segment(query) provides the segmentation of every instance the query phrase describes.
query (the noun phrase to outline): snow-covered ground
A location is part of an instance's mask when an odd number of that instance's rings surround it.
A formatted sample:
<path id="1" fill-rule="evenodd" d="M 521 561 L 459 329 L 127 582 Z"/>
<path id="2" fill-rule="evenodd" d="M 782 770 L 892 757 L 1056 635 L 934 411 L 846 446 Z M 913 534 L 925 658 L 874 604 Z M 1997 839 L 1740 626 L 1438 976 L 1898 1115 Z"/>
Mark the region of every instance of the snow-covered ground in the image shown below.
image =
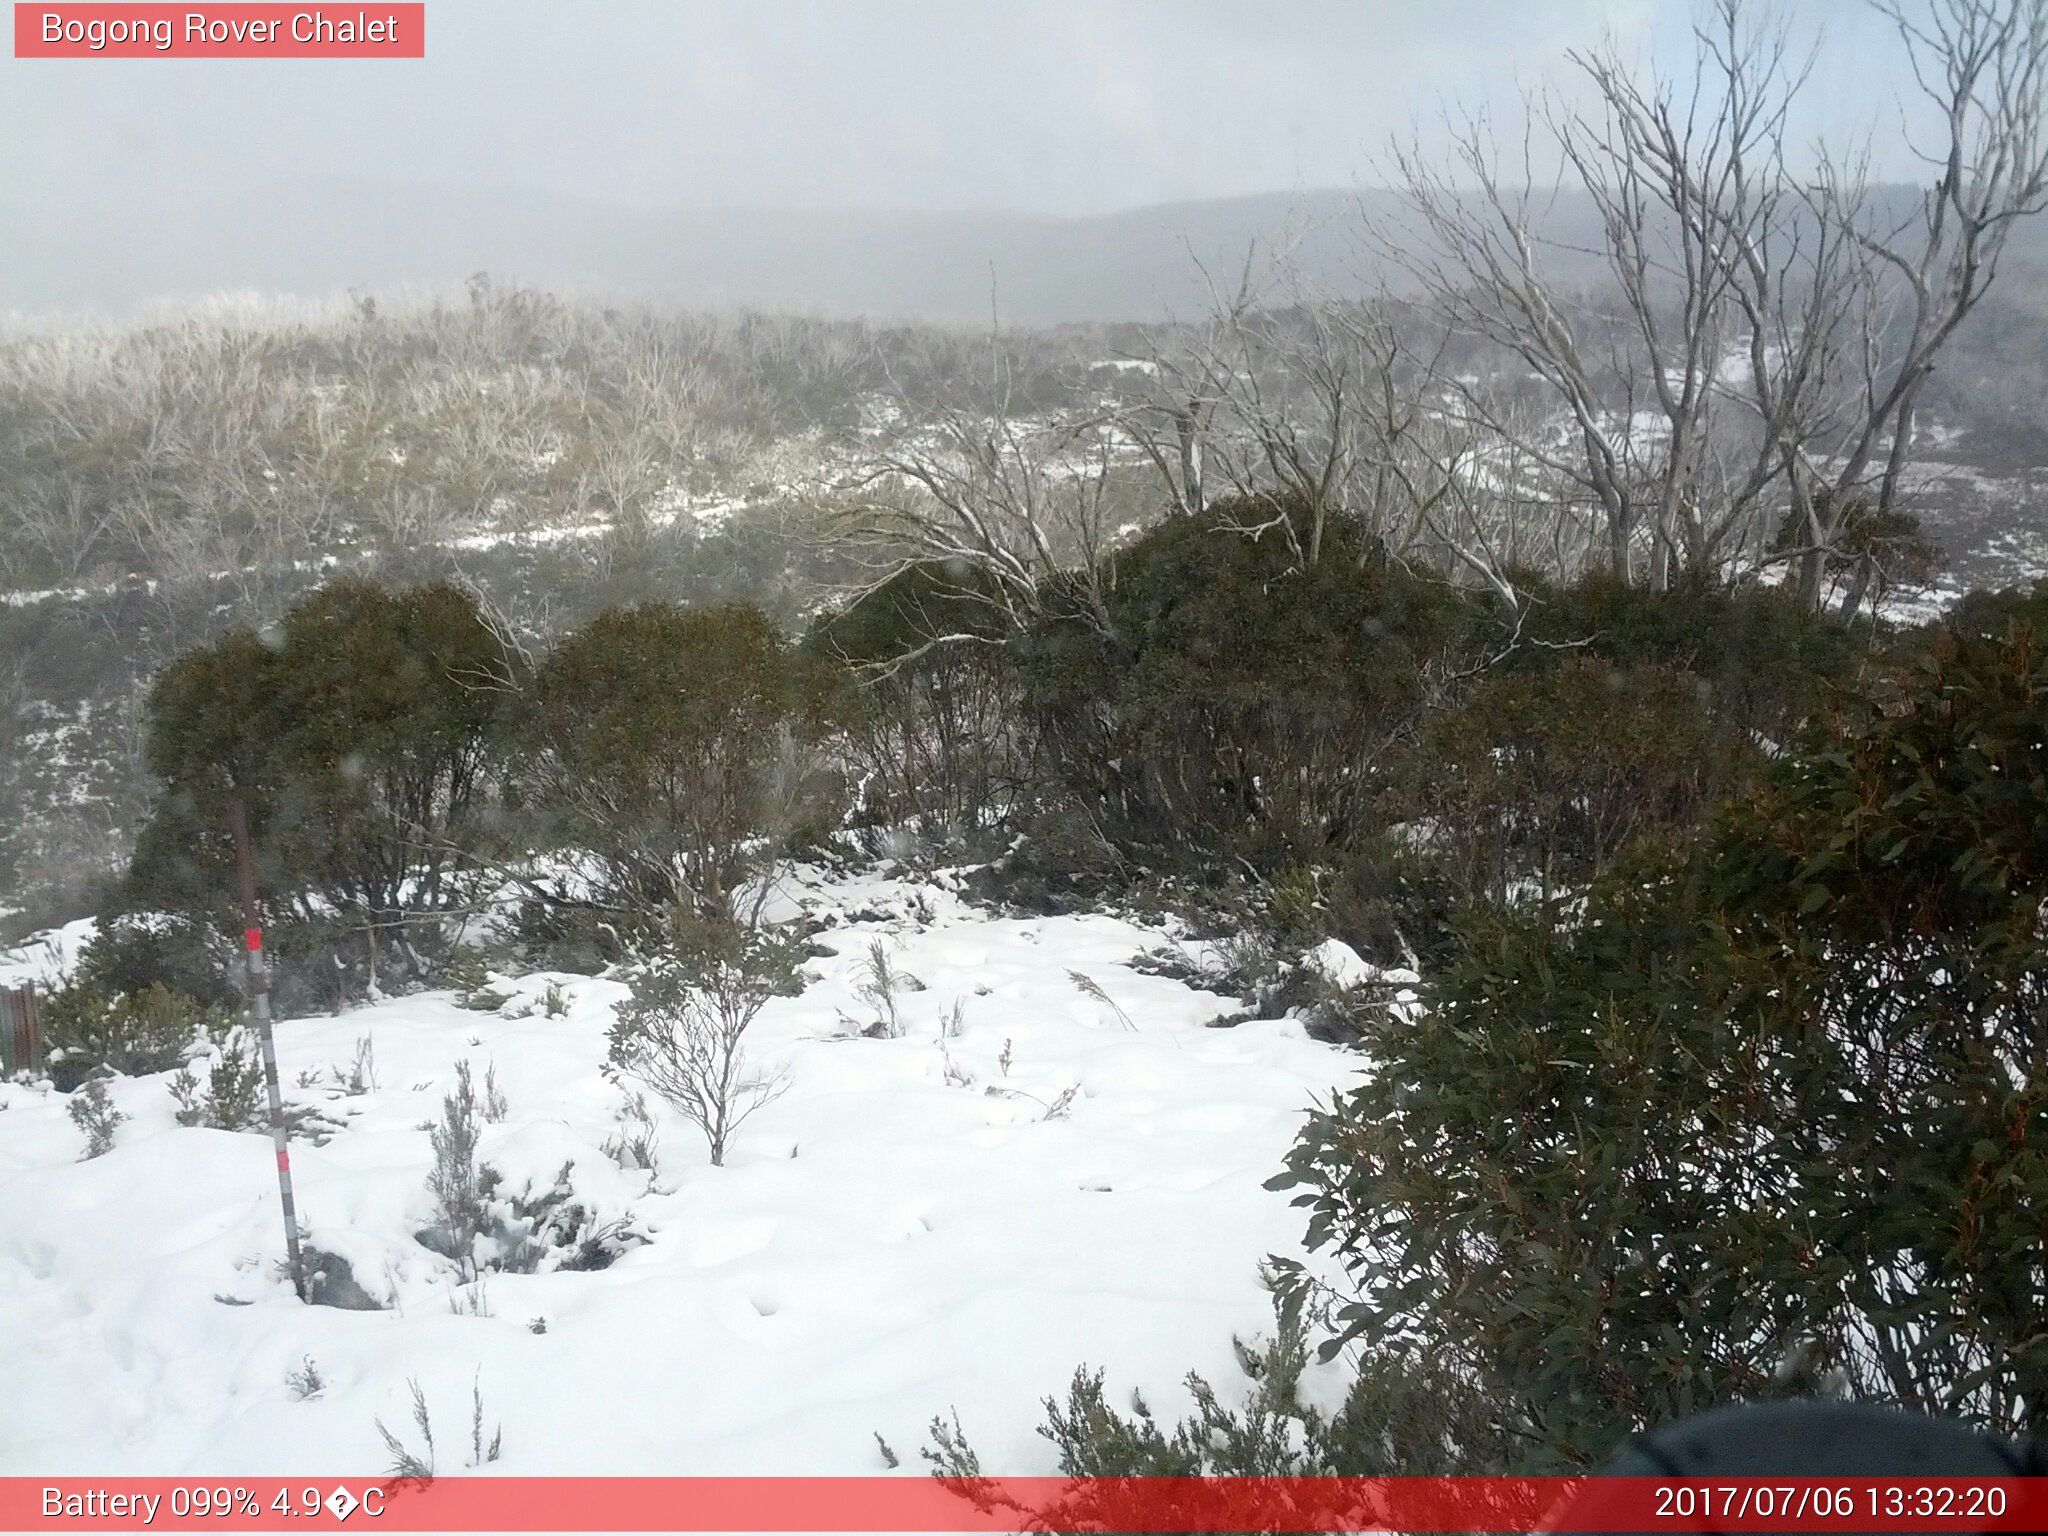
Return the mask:
<path id="1" fill-rule="evenodd" d="M 1108 915 L 997 919 L 934 884 L 871 874 L 802 882 L 796 897 L 831 920 L 803 996 L 772 1002 L 748 1038 L 758 1061 L 788 1066 L 790 1089 L 742 1128 L 725 1168 L 711 1168 L 701 1136 L 656 1099 L 661 1143 L 651 1176 L 606 1155 L 622 1096 L 600 1071 L 619 982 L 572 976 L 521 976 L 497 1012 L 470 1012 L 441 992 L 278 1025 L 285 1094 L 343 1127 L 293 1152 L 302 1220 L 390 1309 L 358 1312 L 301 1306 L 283 1276 L 274 1164 L 266 1136 L 179 1127 L 164 1077 L 115 1080 L 111 1093 L 127 1116 L 108 1155 L 88 1161 L 59 1094 L 0 1085 L 0 1474 L 365 1474 L 388 1464 L 376 1419 L 411 1441 L 409 1379 L 417 1379 L 433 1416 L 443 1473 L 465 1460 L 473 1381 L 504 1442 L 496 1473 L 841 1474 L 882 1471 L 878 1430 L 915 1475 L 927 1420 L 956 1407 L 992 1472 L 1052 1471 L 1037 1404 L 1087 1361 L 1172 1416 L 1188 1369 L 1232 1383 L 1230 1337 L 1271 1327 L 1259 1260 L 1299 1246 L 1301 1216 L 1261 1183 L 1278 1169 L 1308 1101 L 1353 1076 L 1359 1059 L 1309 1040 L 1296 1020 L 1207 1027 L 1233 1001 L 1127 965 L 1173 937 Z M 489 1275 L 479 1292 L 414 1238 L 428 1212 L 429 1125 L 462 1060 L 494 1073 L 510 1111 L 484 1131 L 480 1160 L 544 1188 L 564 1162 L 593 1214 L 626 1216 L 649 1240 L 601 1271 Z M 924 986 L 901 997 L 901 1037 L 860 1036 L 877 1011 L 856 989 L 874 940 Z M 351 1097 L 336 1082 L 366 1036 L 373 1043 L 378 1087 Z M 83 936 L 74 930 L 51 953 L 0 955 L 5 970 L 48 970 Z M 301 1398 L 287 1380 L 310 1356 L 325 1387 Z M 540 1006 L 554 982 L 567 1014 Z"/>

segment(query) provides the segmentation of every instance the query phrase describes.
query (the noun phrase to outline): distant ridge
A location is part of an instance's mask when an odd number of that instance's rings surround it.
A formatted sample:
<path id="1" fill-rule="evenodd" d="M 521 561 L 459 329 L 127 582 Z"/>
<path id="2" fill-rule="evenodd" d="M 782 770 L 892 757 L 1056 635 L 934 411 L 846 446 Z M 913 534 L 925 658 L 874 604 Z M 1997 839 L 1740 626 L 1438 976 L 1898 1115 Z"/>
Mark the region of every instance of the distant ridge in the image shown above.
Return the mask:
<path id="1" fill-rule="evenodd" d="M 695 306 L 752 306 L 817 313 L 986 323 L 993 303 L 1007 323 L 1145 320 L 1200 311 L 1207 297 L 1197 261 L 1228 283 L 1251 247 L 1288 239 L 1304 271 L 1325 288 L 1352 293 L 1377 281 L 1356 243 L 1359 202 L 1391 195 L 1322 189 L 1159 205 L 1099 216 L 871 210 L 649 209 L 528 190 L 329 180 L 224 192 L 157 191 L 126 201 L 0 206 L 0 311 L 98 310 L 121 316 L 149 302 L 247 290 L 305 296 L 418 287 L 453 290 L 479 269 L 504 279 L 597 298 L 653 297 Z M 2014 243 L 2020 261 L 2048 252 L 2048 233 L 2034 220 Z M 1563 232 L 1587 224 L 1588 209 L 1563 198 L 1551 214 Z"/>
<path id="2" fill-rule="evenodd" d="M 1356 193 L 1319 190 L 1162 205 L 1078 219 L 1020 213 L 753 209 L 647 209 L 544 192 L 359 182 L 321 182 L 226 192 L 160 192 L 115 204 L 82 199 L 59 206 L 0 206 L 0 310 L 98 310 L 120 315 L 152 301 L 248 290 L 306 296 L 406 287 L 457 288 L 472 272 L 595 297 L 653 296 L 693 305 L 766 307 L 829 314 L 987 322 L 992 300 L 1008 323 L 1144 320 L 1201 309 L 1206 296 L 1197 261 L 1233 277 L 1254 240 L 1266 247 L 1289 231 L 1301 233 L 1297 254 L 1316 277 L 1354 287 Z"/>

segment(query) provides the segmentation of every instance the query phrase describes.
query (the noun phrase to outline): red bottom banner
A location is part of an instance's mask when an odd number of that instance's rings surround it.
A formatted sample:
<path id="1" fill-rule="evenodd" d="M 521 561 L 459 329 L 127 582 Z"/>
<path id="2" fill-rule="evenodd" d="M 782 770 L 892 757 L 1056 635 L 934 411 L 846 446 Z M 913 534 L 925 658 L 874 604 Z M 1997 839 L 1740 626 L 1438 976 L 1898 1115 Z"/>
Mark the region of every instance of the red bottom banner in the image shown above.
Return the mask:
<path id="1" fill-rule="evenodd" d="M 503 1532 L 1212 1533 L 1237 1532 L 1948 1532 L 2048 1530 L 2048 1479 L 1289 1478 L 559 1477 L 450 1476 L 423 1483 L 356 1479 L 0 1478 L 0 1531 L 65 1530 Z"/>

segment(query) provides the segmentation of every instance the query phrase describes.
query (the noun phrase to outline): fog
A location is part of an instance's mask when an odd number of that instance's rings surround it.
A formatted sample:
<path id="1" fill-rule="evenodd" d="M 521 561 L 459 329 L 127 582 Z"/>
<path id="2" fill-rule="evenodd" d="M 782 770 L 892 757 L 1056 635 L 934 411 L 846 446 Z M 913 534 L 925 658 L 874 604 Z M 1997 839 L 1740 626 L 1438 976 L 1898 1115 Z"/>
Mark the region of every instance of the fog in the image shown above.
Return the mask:
<path id="1" fill-rule="evenodd" d="M 1447 106 L 1506 115 L 1523 89 L 1573 90 L 1566 52 L 1609 36 L 1631 54 L 1675 56 L 1688 47 L 1693 8 L 1681 0 L 1300 0 L 1284 5 L 1177 0 L 908 0 L 549 4 L 526 0 L 432 0 L 425 60 L 0 60 L 0 309 L 129 309 L 152 300 L 232 290 L 304 293 L 457 284 L 475 270 L 582 292 L 933 317 L 1009 314 L 1021 320 L 1142 316 L 1195 301 L 1188 254 L 1221 260 L 1280 227 L 1340 219 L 1395 137 L 1434 141 Z M 1786 17 L 1801 38 L 1830 31 L 1800 135 L 1850 137 L 1899 111 L 1898 68 L 1882 24 L 1848 0 L 1795 0 Z M 1311 237 L 1310 265 L 1341 273 L 1344 253 Z M 1904 180 L 1914 166 L 1876 166 Z"/>

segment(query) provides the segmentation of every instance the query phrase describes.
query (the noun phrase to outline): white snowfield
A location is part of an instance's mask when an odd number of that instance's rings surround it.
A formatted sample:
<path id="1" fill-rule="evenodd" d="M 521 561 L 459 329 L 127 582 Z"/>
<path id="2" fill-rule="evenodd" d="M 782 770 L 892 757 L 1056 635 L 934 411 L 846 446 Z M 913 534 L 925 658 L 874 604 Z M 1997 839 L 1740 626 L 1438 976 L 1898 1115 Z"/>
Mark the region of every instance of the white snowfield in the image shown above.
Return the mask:
<path id="1" fill-rule="evenodd" d="M 851 1474 L 883 1471 L 878 1430 L 915 1476 L 929 1418 L 956 1409 L 992 1473 L 1053 1471 L 1038 1399 L 1063 1390 L 1078 1363 L 1103 1367 L 1120 1402 L 1134 1386 L 1170 1421 L 1190 1368 L 1234 1386 L 1230 1337 L 1269 1332 L 1272 1312 L 1256 1271 L 1268 1252 L 1298 1252 L 1303 1216 L 1267 1190 L 1310 1102 L 1355 1077 L 1359 1058 L 1309 1040 L 1297 1020 L 1206 1027 L 1234 1001 L 1127 965 L 1170 934 L 1106 916 L 994 919 L 937 885 L 875 875 L 803 882 L 802 902 L 840 917 L 801 997 L 773 1001 L 748 1036 L 755 1061 L 788 1067 L 790 1088 L 740 1129 L 726 1167 L 713 1168 L 697 1131 L 652 1096 L 661 1139 L 651 1175 L 606 1155 L 622 1096 L 601 1072 L 618 982 L 525 975 L 497 1013 L 467 1011 L 439 992 L 277 1026 L 286 1097 L 344 1125 L 323 1144 L 293 1141 L 299 1210 L 314 1243 L 345 1256 L 384 1312 L 302 1306 L 282 1274 L 278 1200 L 268 1137 L 179 1127 L 164 1077 L 114 1080 L 113 1101 L 128 1115 L 109 1154 L 89 1161 L 60 1094 L 0 1085 L 0 1474 L 376 1475 L 390 1463 L 375 1420 L 418 1449 L 408 1382 L 416 1378 L 430 1408 L 442 1475 L 466 1470 L 474 1382 L 506 1474 Z M 459 1060 L 494 1073 L 510 1111 L 485 1129 L 479 1157 L 518 1185 L 548 1186 L 564 1162 L 593 1214 L 629 1216 L 649 1240 L 601 1271 L 488 1275 L 478 1291 L 413 1236 L 428 1220 L 429 1134 Z M 855 989 L 874 940 L 924 986 L 900 998 L 901 1037 L 859 1037 L 877 1012 Z M 373 1040 L 378 1088 L 350 1097 L 336 1084 L 364 1035 Z M 325 1386 L 303 1398 L 287 1382 L 309 1356 Z M 550 981 L 567 996 L 565 1017 L 539 1007 Z M 41 969 L 47 956 L 16 953 L 5 970 Z M 963 1028 L 941 1039 L 957 1000 Z"/>

